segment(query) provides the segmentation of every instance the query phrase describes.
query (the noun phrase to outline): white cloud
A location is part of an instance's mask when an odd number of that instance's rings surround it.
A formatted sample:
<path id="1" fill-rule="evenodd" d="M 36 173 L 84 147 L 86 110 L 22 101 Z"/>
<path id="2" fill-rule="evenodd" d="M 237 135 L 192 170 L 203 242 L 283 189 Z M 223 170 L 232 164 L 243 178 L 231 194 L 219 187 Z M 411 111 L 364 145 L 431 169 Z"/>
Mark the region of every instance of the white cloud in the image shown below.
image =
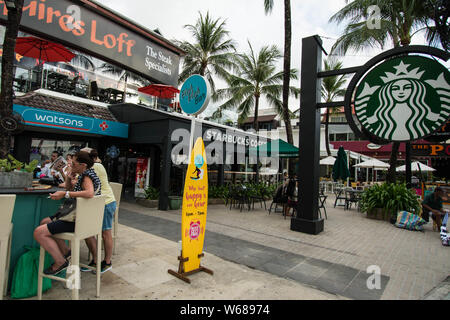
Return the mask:
<path id="1" fill-rule="evenodd" d="M 131 0 L 127 1 L 119 0 L 96 0 L 99 2 L 151 30 L 158 28 L 166 39 L 191 40 L 190 35 L 183 26 L 187 24 L 195 24 L 201 11 L 204 15 L 208 10 L 212 17 L 226 19 L 226 27 L 230 32 L 230 36 L 238 43 L 238 50 L 248 52 L 247 39 L 251 42 L 256 53 L 262 46 L 276 44 L 282 52 L 284 45 L 284 5 L 282 1 L 274 1 L 273 13 L 265 15 L 263 0 L 230 0 L 226 1 L 194 0 L 180 1 L 171 0 L 157 1 Z M 333 23 L 328 23 L 330 17 L 346 4 L 346 0 L 304 0 L 298 1 L 292 0 L 291 4 L 292 18 L 292 47 L 291 52 L 292 58 L 291 67 L 300 70 L 301 66 L 301 42 L 302 38 L 318 34 L 322 37 L 324 49 L 329 53 L 332 46 L 343 30 L 345 25 L 338 26 Z M 380 49 L 369 49 L 359 53 L 349 52 L 345 57 L 340 57 L 346 67 L 362 65 L 381 51 Z M 413 44 L 424 44 L 423 35 L 418 34 L 413 39 Z M 290 98 L 291 109 L 297 109 L 300 101 Z M 291 85 L 300 85 L 300 80 L 294 80 Z M 283 63 L 280 59 L 279 67 L 281 70 Z"/>

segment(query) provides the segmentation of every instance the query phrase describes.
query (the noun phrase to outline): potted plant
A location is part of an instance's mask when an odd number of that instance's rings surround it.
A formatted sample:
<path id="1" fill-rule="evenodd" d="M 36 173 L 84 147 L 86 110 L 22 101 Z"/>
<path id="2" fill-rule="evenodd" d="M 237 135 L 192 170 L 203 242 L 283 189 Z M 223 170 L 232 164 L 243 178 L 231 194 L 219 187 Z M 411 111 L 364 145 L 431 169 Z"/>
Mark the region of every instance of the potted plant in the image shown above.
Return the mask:
<path id="1" fill-rule="evenodd" d="M 169 209 L 172 210 L 177 210 L 181 208 L 182 204 L 182 199 L 183 201 L 182 195 L 180 191 L 172 191 L 168 198 L 169 202 Z"/>
<path id="2" fill-rule="evenodd" d="M 420 204 L 414 191 L 409 189 L 408 189 L 405 184 L 392 184 L 387 183 L 379 185 L 375 185 L 365 191 L 361 198 L 361 210 L 367 213 L 367 218 L 389 221 L 395 219 L 398 212 L 400 211 L 419 212 Z"/>
<path id="3" fill-rule="evenodd" d="M 0 188 L 22 188 L 31 187 L 33 178 L 33 172 L 37 166 L 39 160 L 34 160 L 28 164 L 21 162 L 16 159 L 10 154 L 6 159 L 0 159 Z"/>
<path id="4" fill-rule="evenodd" d="M 137 198 L 136 201 L 137 203 L 146 207 L 152 208 L 156 208 L 158 207 L 159 199 L 159 190 L 151 186 L 148 186 L 144 191 L 145 198 Z"/>

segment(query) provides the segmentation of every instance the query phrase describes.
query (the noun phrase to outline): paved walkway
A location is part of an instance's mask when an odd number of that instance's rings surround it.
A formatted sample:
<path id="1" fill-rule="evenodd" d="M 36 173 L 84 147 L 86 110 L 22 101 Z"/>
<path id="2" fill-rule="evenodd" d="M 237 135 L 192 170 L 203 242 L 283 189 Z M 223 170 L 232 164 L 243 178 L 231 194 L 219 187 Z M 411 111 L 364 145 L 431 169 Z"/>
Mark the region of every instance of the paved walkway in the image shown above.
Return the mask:
<path id="1" fill-rule="evenodd" d="M 266 300 L 329 299 L 449 299 L 450 249 L 440 245 L 439 233 L 431 231 L 431 225 L 426 225 L 426 232 L 415 232 L 399 229 L 386 222 L 371 220 L 358 211 L 332 207 L 333 199 L 329 199 L 327 205 L 328 218 L 325 222 L 325 230 L 316 236 L 290 231 L 290 218 L 284 219 L 279 212 L 270 214 L 256 205 L 253 211 L 230 210 L 223 205 L 209 205 L 205 245 L 202 265 L 213 270 L 215 275 L 200 273 L 190 276 L 192 283 L 188 284 L 168 274 L 167 269 L 176 270 L 178 265 L 181 211 L 161 211 L 145 208 L 134 203 L 122 202 L 119 217 L 120 225 L 117 246 L 117 255 L 113 256 L 113 270 L 102 275 L 102 290 L 101 299 L 183 299 Z M 90 273 L 82 273 L 80 299 L 95 299 L 95 276 Z M 53 282 L 53 288 L 44 294 L 43 299 L 71 299 L 70 291 L 65 289 L 61 283 Z M 379 289 L 368 290 L 367 281 L 374 274 L 366 272 L 369 266 L 378 266 L 381 273 Z M 87 251 L 83 244 L 81 259 L 86 261 Z"/>
<path id="2" fill-rule="evenodd" d="M 256 205 L 255 210 L 241 212 L 236 209 L 229 210 L 223 205 L 209 206 L 205 247 L 205 251 L 227 260 L 235 262 L 316 288 L 322 291 L 354 299 L 419 299 L 423 298 L 442 283 L 450 273 L 450 250 L 440 244 L 439 233 L 431 231 L 431 223 L 425 227 L 425 232 L 414 232 L 396 228 L 387 222 L 371 220 L 355 209 L 346 211 L 342 207 L 332 208 L 333 201 L 332 197 L 326 201 L 328 218 L 325 222 L 325 231 L 315 236 L 289 230 L 290 219 L 285 219 L 278 213 L 270 214 Z M 180 231 L 181 211 L 161 211 L 144 208 L 132 203 L 123 203 L 121 207 L 120 223 L 175 241 L 180 240 Z M 369 266 L 377 266 L 381 273 L 381 288 L 372 290 L 367 289 L 367 280 L 373 273 L 366 273 Z"/>

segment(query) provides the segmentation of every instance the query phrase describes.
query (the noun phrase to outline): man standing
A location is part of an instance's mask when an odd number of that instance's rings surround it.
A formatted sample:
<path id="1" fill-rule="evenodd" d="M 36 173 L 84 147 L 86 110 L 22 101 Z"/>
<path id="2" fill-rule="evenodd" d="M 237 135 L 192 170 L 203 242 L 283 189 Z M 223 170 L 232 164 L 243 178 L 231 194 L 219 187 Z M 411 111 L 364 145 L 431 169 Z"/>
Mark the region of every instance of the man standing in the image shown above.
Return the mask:
<path id="1" fill-rule="evenodd" d="M 436 187 L 433 193 L 426 196 L 422 203 L 423 211 L 422 217 L 425 221 L 429 221 L 430 214 L 432 218 L 436 223 L 438 227 L 438 230 L 440 230 L 442 223 L 442 219 L 445 214 L 443 207 L 443 202 L 442 200 L 445 196 L 444 190 L 440 187 Z"/>

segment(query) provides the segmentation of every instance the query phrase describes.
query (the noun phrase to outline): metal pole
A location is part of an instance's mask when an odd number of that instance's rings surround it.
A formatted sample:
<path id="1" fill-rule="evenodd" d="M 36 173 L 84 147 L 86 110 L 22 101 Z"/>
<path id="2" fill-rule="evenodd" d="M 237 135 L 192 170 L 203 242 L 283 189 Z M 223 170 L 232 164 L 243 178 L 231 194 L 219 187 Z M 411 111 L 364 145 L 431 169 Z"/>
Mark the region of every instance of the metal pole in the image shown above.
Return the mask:
<path id="1" fill-rule="evenodd" d="M 321 86 L 318 74 L 321 70 L 322 59 L 321 42 L 319 36 L 313 36 L 302 39 L 301 88 L 301 97 L 299 141 L 299 167 L 298 174 L 299 186 L 297 210 L 297 216 L 291 219 L 291 230 L 317 235 L 324 230 L 324 220 L 318 217 L 319 178 L 320 174 L 319 170 L 320 148 L 320 109 L 316 107 L 321 98 Z"/>

